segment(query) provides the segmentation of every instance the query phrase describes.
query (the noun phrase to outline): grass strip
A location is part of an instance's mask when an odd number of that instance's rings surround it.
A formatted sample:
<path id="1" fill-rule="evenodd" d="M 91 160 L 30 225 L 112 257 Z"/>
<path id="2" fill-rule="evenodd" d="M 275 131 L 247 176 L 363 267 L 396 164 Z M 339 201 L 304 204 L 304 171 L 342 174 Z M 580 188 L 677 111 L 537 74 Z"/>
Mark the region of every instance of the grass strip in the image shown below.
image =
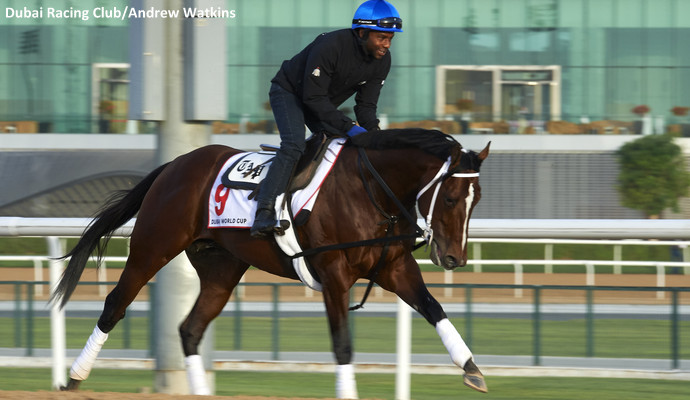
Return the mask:
<path id="1" fill-rule="evenodd" d="M 671 355 L 671 326 L 669 320 L 635 319 L 594 319 L 593 357 L 670 359 Z M 534 355 L 533 322 L 530 318 L 474 318 L 472 320 L 471 336 L 465 329 L 467 321 L 463 318 L 451 318 L 475 354 L 510 355 Z M 236 348 L 234 317 L 219 317 L 215 324 L 215 350 L 271 351 L 272 347 L 272 319 L 264 317 L 242 317 L 240 348 Z M 325 317 L 291 317 L 279 319 L 280 339 L 280 351 L 331 352 L 331 344 Z M 587 322 L 581 318 L 560 320 L 541 320 L 541 354 L 545 356 L 586 357 Z M 396 320 L 391 317 L 356 317 L 354 324 L 354 347 L 356 352 L 375 353 L 395 353 Z M 130 333 L 127 341 L 124 322 L 120 323 L 111 334 L 105 349 L 121 349 L 128 342 L 131 349 L 149 349 L 149 320 L 142 317 L 129 318 Z M 420 354 L 442 354 L 446 352 L 433 328 L 423 319 L 414 317 L 412 327 L 412 352 Z M 96 323 L 96 318 L 67 318 L 67 348 L 81 349 Z M 15 346 L 15 320 L 7 318 L 0 326 L 0 347 L 27 347 L 26 321 L 20 320 L 22 344 Z M 35 348 L 50 348 L 50 318 L 35 318 L 33 342 Z M 679 321 L 679 340 L 680 358 L 688 358 L 690 354 L 690 321 Z"/>

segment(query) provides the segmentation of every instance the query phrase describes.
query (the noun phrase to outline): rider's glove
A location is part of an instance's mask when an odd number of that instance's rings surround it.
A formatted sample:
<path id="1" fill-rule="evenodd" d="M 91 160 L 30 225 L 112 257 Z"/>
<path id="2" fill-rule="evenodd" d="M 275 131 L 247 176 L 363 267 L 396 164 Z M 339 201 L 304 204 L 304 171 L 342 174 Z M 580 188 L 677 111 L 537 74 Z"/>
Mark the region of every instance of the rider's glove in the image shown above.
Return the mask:
<path id="1" fill-rule="evenodd" d="M 353 125 L 353 127 L 346 133 L 348 137 L 352 137 L 362 133 L 367 132 L 367 130 L 357 125 Z"/>

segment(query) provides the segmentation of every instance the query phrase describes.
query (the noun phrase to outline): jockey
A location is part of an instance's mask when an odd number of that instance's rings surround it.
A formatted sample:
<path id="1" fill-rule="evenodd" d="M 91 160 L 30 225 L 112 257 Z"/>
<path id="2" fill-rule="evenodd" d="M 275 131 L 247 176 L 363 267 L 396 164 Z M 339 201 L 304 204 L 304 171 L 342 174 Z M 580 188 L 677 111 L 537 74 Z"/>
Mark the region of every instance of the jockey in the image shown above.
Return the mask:
<path id="1" fill-rule="evenodd" d="M 285 61 L 273 79 L 269 93 L 270 103 L 281 139 L 280 147 L 259 190 L 257 197 L 257 210 L 254 223 L 250 230 L 251 237 L 261 237 L 275 233 L 283 234 L 276 220 L 275 207 L 276 196 L 286 191 L 295 166 L 305 149 L 305 125 L 313 132 L 327 132 L 332 135 L 350 137 L 364 132 L 379 130 L 379 121 L 376 116 L 377 104 L 380 92 L 391 66 L 390 45 L 396 32 L 402 32 L 402 21 L 395 7 L 385 0 L 368 0 L 360 5 L 354 15 L 351 29 L 344 29 L 322 34 L 291 59 Z M 356 123 L 337 108 L 354 94 L 356 104 L 354 108 Z"/>

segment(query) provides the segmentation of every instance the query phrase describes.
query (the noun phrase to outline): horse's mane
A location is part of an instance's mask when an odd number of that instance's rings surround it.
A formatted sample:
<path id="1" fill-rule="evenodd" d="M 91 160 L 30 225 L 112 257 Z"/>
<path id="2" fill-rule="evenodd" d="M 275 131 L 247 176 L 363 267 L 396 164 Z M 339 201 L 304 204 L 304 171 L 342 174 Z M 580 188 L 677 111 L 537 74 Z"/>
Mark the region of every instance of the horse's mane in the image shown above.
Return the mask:
<path id="1" fill-rule="evenodd" d="M 408 148 L 418 148 L 445 161 L 452 154 L 454 149 L 459 150 L 463 147 L 452 137 L 438 130 L 428 130 L 416 128 L 409 129 L 392 129 L 366 132 L 355 136 L 350 139 L 355 146 L 378 150 Z"/>

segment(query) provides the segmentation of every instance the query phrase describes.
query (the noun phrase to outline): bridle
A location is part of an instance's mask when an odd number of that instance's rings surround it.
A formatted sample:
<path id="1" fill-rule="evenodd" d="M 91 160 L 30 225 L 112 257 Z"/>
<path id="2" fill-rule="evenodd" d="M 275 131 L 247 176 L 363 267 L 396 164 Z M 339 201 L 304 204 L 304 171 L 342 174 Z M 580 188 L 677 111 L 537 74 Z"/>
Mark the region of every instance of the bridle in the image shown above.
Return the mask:
<path id="1" fill-rule="evenodd" d="M 450 177 L 457 178 L 470 178 L 479 177 L 479 172 L 469 172 L 465 173 L 457 172 L 449 172 L 451 161 L 451 157 L 448 158 L 431 181 L 420 190 L 416 197 L 415 208 L 420 216 L 422 213 L 419 207 L 419 201 L 422 195 L 433 186 L 435 185 L 427 216 L 426 215 L 425 222 L 426 226 L 423 230 L 423 238 L 427 245 L 429 245 L 433 239 L 433 230 L 431 226 L 433 213 L 440 187 L 442 183 L 445 179 Z M 462 149 L 463 152 L 467 153 L 467 149 Z"/>

